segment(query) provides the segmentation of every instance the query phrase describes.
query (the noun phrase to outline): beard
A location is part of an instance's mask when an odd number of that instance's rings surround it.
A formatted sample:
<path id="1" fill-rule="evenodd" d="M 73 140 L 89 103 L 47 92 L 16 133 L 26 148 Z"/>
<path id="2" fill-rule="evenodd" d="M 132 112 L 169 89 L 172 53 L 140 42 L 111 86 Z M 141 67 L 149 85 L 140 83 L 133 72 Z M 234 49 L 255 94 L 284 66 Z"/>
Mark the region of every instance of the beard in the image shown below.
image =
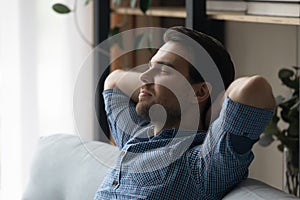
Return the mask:
<path id="1" fill-rule="evenodd" d="M 136 110 L 137 114 L 145 120 L 150 121 L 151 121 L 149 114 L 149 111 L 151 107 L 151 105 L 146 104 L 142 102 L 138 102 L 136 106 Z"/>
<path id="2" fill-rule="evenodd" d="M 174 108 L 166 106 L 163 106 L 159 104 L 149 104 L 142 102 L 138 102 L 136 106 L 136 110 L 137 114 L 145 120 L 146 120 L 154 124 L 162 124 L 164 128 L 178 128 L 181 120 L 181 113 L 180 109 L 174 107 Z"/>

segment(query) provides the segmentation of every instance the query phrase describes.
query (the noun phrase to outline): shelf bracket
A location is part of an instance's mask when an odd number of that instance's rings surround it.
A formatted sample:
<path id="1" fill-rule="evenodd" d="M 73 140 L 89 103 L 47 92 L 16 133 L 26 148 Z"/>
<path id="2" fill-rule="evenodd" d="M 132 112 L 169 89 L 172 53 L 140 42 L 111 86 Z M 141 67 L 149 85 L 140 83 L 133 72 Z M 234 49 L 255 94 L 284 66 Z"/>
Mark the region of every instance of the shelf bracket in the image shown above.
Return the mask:
<path id="1" fill-rule="evenodd" d="M 110 57 L 101 53 L 94 49 L 94 73 L 93 71 L 94 87 L 96 88 L 95 101 L 95 107 L 97 118 L 97 120 L 94 120 L 94 140 L 99 140 L 104 142 L 108 141 L 105 139 L 109 137 L 109 130 L 108 126 L 107 119 L 104 107 L 104 100 L 102 96 L 103 87 L 104 85 L 104 81 L 106 77 L 109 73 L 109 67 Z M 94 47 L 98 47 L 96 46 L 108 38 L 110 26 L 110 0 L 97 0 L 93 2 L 93 6 L 94 14 L 93 12 L 94 26 L 93 35 L 94 41 Z M 102 132 L 98 129 L 99 125 L 99 122 L 102 129 L 106 136 L 106 137 L 98 134 Z M 105 47 L 102 46 L 106 52 L 109 52 L 109 46 Z M 108 67 L 105 69 L 103 68 Z"/>
<path id="2" fill-rule="evenodd" d="M 214 37 L 224 44 L 225 38 L 224 40 L 225 35 L 224 32 L 225 26 L 225 22 L 223 21 L 211 20 L 207 18 L 206 11 L 206 0 L 186 0 L 185 4 L 186 8 L 187 17 L 186 18 L 186 27 L 205 33 Z"/>

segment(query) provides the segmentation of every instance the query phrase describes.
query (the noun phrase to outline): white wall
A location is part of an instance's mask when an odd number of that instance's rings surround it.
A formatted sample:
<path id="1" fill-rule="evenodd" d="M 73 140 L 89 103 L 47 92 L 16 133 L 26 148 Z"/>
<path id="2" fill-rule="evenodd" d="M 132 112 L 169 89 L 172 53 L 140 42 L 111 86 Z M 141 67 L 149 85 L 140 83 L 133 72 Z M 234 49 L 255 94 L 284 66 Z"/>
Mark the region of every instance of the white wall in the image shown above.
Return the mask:
<path id="1" fill-rule="evenodd" d="M 277 74 L 279 69 L 283 67 L 289 67 L 298 64 L 299 66 L 299 60 L 297 61 L 300 57 L 297 43 L 300 38 L 297 35 L 300 31 L 297 31 L 297 26 L 249 23 L 227 22 L 226 31 L 226 46 L 229 51 L 236 66 L 236 77 L 257 74 L 263 75 L 272 85 L 275 96 L 282 94 L 288 94 L 288 90 L 282 86 Z M 250 168 L 250 176 L 259 179 L 280 189 L 282 189 L 282 154 L 277 149 L 277 145 L 275 143 L 268 147 L 262 147 L 257 144 L 254 147 L 255 159 Z"/>

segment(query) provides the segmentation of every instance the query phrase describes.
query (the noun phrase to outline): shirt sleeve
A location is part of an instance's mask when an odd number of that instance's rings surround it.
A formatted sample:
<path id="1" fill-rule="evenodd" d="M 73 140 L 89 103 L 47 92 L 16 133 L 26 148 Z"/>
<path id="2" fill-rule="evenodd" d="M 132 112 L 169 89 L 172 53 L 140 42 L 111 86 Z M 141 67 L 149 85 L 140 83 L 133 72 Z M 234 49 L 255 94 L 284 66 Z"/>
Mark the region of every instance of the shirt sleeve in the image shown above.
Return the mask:
<path id="1" fill-rule="evenodd" d="M 224 109 L 221 110 L 220 117 L 222 121 L 222 125 L 225 131 L 235 135 L 242 136 L 246 137 L 252 140 L 258 140 L 260 135 L 264 130 L 270 121 L 273 115 L 273 110 L 266 110 L 262 109 L 241 104 L 237 102 L 232 101 L 231 99 L 227 97 L 222 106 Z"/>
<path id="2" fill-rule="evenodd" d="M 195 179 L 195 181 L 205 192 L 220 195 L 220 199 L 225 193 L 223 192 L 229 191 L 242 180 L 248 176 L 248 168 L 254 157 L 250 146 L 250 149 L 244 153 L 238 153 L 235 149 L 232 139 L 234 137 L 236 141 L 246 139 L 250 141 L 257 141 L 260 135 L 273 116 L 273 111 L 261 109 L 241 104 L 233 101 L 227 97 L 224 101 L 219 117 L 213 122 L 208 131 L 205 140 L 203 144 L 195 147 L 189 152 L 188 157 L 192 175 Z"/>
<path id="3" fill-rule="evenodd" d="M 117 88 L 105 90 L 104 89 L 103 94 L 104 100 L 107 117 L 110 130 L 113 137 L 117 146 L 122 149 L 127 142 L 132 138 L 138 135 L 142 138 L 145 137 L 139 133 L 143 133 L 146 131 L 141 131 L 147 129 L 147 122 L 141 119 L 136 112 L 135 107 L 135 103 L 127 96 L 123 92 Z"/>

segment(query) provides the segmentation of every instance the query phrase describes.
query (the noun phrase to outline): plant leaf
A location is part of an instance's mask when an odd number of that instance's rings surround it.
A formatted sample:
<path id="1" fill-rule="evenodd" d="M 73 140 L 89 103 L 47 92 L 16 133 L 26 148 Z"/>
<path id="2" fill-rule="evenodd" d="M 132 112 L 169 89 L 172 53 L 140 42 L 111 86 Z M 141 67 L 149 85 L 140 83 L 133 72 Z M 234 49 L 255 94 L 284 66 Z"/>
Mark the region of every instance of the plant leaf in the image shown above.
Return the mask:
<path id="1" fill-rule="evenodd" d="M 289 69 L 285 69 L 285 68 L 279 71 L 278 75 L 281 80 L 283 84 L 290 88 L 297 90 L 299 90 L 299 78 L 295 76 L 294 77 L 295 73 L 295 72 Z"/>
<path id="2" fill-rule="evenodd" d="M 121 0 L 114 0 L 112 1 L 114 5 L 115 3 L 116 6 L 120 6 L 121 2 Z"/>
<path id="3" fill-rule="evenodd" d="M 133 8 L 136 6 L 136 0 L 130 0 L 130 7 Z"/>
<path id="4" fill-rule="evenodd" d="M 281 104 L 277 105 L 283 109 L 289 110 L 292 106 L 296 104 L 298 100 L 298 97 L 296 96 L 291 96 L 291 97 L 280 103 Z"/>
<path id="5" fill-rule="evenodd" d="M 143 13 L 146 14 L 147 10 L 150 8 L 152 1 L 153 0 L 140 0 L 140 8 Z"/>
<path id="6" fill-rule="evenodd" d="M 135 46 L 134 44 L 135 50 L 140 49 L 144 40 L 143 39 L 145 36 L 145 34 L 141 34 L 137 36 L 135 40 Z"/>
<path id="7" fill-rule="evenodd" d="M 289 69 L 284 68 L 280 70 L 279 71 L 278 75 L 280 79 L 283 79 L 288 78 L 288 79 L 294 75 L 294 72 L 293 71 Z"/>
<path id="8" fill-rule="evenodd" d="M 147 39 L 148 50 L 151 51 L 149 52 L 153 54 L 155 52 L 155 48 L 151 48 L 153 45 L 153 37 L 152 36 L 153 32 Z"/>
<path id="9" fill-rule="evenodd" d="M 120 27 L 118 26 L 114 26 L 116 27 L 111 28 L 109 32 L 109 35 L 110 37 L 115 35 L 119 33 L 120 33 Z"/>
<path id="10" fill-rule="evenodd" d="M 282 96 L 280 95 L 275 98 L 276 104 L 277 105 L 281 104 L 284 100 L 285 98 Z"/>
<path id="11" fill-rule="evenodd" d="M 54 11 L 60 14 L 66 14 L 71 12 L 71 9 L 67 6 L 63 4 L 59 3 L 57 3 L 52 6 L 52 7 Z"/>
<path id="12" fill-rule="evenodd" d="M 273 136 L 271 135 L 273 134 L 270 134 L 262 133 L 259 140 L 259 144 L 264 147 L 265 147 L 271 144 L 274 140 Z"/>
<path id="13" fill-rule="evenodd" d="M 282 120 L 288 123 L 290 123 L 290 118 L 288 117 L 289 111 L 289 109 L 282 109 L 280 113 Z"/>
<path id="14" fill-rule="evenodd" d="M 93 0 L 86 0 L 85 3 L 85 5 L 87 5 Z"/>
<path id="15" fill-rule="evenodd" d="M 299 81 L 297 79 L 293 80 L 292 80 L 288 78 L 285 78 L 281 79 L 283 84 L 290 88 L 295 89 L 295 90 L 299 89 Z"/>
<path id="16" fill-rule="evenodd" d="M 292 137 L 286 136 L 286 140 L 285 143 L 283 143 L 285 146 L 292 150 L 299 149 L 299 138 L 297 137 Z"/>
<path id="17" fill-rule="evenodd" d="M 293 123 L 294 120 L 296 120 L 299 125 L 299 98 L 296 96 L 292 96 L 291 98 L 285 101 L 278 105 L 278 106 L 282 108 L 281 112 L 280 113 L 282 120 L 289 123 Z M 294 124 L 293 126 L 295 126 Z"/>
<path id="18" fill-rule="evenodd" d="M 288 116 L 290 119 L 290 123 L 289 127 L 287 131 L 287 136 L 298 137 L 299 137 L 299 112 L 296 106 L 295 108 L 291 109 L 288 114 Z"/>
<path id="19" fill-rule="evenodd" d="M 292 109 L 297 108 L 298 112 L 299 110 L 300 102 L 299 98 L 291 108 Z"/>
<path id="20" fill-rule="evenodd" d="M 273 135 L 272 134 L 276 135 L 281 131 L 278 129 L 277 122 L 273 121 L 271 121 L 267 126 L 264 131 L 265 134 Z"/>
<path id="21" fill-rule="evenodd" d="M 277 137 L 279 140 L 278 135 L 280 135 L 280 131 L 277 125 L 279 118 L 276 114 L 277 109 L 276 109 L 274 114 L 270 122 L 267 126 L 262 134 L 261 134 L 259 142 L 260 145 L 265 147 L 266 146 L 270 145 L 274 140 L 274 137 L 272 136 L 277 136 Z"/>
<path id="22" fill-rule="evenodd" d="M 299 69 L 300 71 L 300 66 L 292 66 L 296 71 L 296 73 Z"/>
<path id="23" fill-rule="evenodd" d="M 283 152 L 284 146 L 283 144 L 279 144 L 277 147 L 279 151 Z"/>
<path id="24" fill-rule="evenodd" d="M 118 44 L 118 45 L 122 50 L 123 48 L 123 39 L 121 35 L 120 36 L 112 37 L 113 36 L 120 33 L 120 27 L 118 26 L 111 28 L 109 32 L 109 41 L 111 46 L 115 45 L 113 44 Z"/>

